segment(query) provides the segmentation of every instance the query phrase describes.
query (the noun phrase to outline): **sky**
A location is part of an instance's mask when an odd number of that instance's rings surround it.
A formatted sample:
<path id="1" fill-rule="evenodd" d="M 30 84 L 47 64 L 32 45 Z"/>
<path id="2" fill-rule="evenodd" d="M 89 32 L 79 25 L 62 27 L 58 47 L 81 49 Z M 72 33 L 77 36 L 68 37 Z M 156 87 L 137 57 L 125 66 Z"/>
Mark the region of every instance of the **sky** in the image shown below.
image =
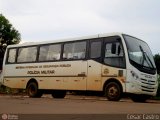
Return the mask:
<path id="1" fill-rule="evenodd" d="M 4 15 L 11 23 L 20 33 L 22 42 L 34 42 L 54 40 L 68 38 L 78 37 L 99 34 L 116 32 L 120 32 L 128 34 L 134 36 L 147 42 L 151 49 L 153 54 L 160 53 L 160 0 L 0 0 L 0 13 Z"/>

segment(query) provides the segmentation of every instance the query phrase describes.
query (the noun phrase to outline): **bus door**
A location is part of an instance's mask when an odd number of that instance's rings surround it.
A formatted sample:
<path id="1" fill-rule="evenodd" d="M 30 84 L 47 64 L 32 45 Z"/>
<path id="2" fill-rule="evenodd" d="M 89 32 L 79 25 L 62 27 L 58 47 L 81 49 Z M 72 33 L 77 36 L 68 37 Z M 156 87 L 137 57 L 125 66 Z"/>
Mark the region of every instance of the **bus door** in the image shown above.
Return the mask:
<path id="1" fill-rule="evenodd" d="M 123 83 L 125 81 L 126 73 L 125 66 L 126 68 L 125 60 L 124 51 L 121 39 L 119 36 L 110 36 L 112 37 L 108 37 L 104 38 L 104 44 L 103 51 L 105 52 L 104 55 L 103 60 L 103 64 L 104 64 L 102 68 L 102 76 L 104 81 L 109 79 L 112 78 L 119 80 Z"/>
<path id="2" fill-rule="evenodd" d="M 102 51 L 101 53 L 102 49 L 102 41 L 101 39 L 103 38 L 98 38 L 94 40 L 91 40 L 90 42 L 89 53 L 88 68 L 87 86 L 87 90 L 101 90 L 102 81 L 101 77 L 102 61 Z"/>

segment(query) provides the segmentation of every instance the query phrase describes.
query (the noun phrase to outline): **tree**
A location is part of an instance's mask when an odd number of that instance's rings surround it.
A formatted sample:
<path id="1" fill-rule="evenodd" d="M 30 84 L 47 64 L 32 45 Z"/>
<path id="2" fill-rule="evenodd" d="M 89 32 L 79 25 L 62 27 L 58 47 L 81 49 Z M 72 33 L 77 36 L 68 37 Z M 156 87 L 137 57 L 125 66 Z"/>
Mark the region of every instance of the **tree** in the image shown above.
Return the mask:
<path id="1" fill-rule="evenodd" d="M 157 95 L 155 96 L 160 97 L 160 55 L 158 54 L 157 53 L 154 57 L 155 62 L 157 69 L 157 73 L 159 74 L 158 77 L 158 86 Z"/>
<path id="2" fill-rule="evenodd" d="M 7 46 L 13 44 L 17 44 L 19 43 L 21 38 L 20 33 L 11 25 L 13 24 L 10 24 L 9 20 L 7 20 L 1 13 L 0 16 L 0 69 L 2 69 L 2 66 L 4 54 Z"/>
<path id="3" fill-rule="evenodd" d="M 160 55 L 158 54 L 157 53 L 154 57 L 155 62 L 157 69 L 158 74 L 160 74 Z"/>

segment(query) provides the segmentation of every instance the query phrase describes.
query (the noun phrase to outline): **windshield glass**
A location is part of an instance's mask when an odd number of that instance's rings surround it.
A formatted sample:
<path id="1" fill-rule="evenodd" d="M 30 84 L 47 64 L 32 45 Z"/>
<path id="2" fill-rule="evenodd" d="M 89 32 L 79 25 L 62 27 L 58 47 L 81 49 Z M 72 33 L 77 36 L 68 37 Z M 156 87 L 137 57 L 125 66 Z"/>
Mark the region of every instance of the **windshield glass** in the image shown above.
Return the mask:
<path id="1" fill-rule="evenodd" d="M 136 64 L 137 64 L 144 68 L 145 67 L 149 69 L 156 69 L 156 67 L 154 61 L 153 56 L 149 47 L 145 42 L 136 38 L 126 35 L 124 35 L 124 36 L 128 50 L 129 59 Z"/>

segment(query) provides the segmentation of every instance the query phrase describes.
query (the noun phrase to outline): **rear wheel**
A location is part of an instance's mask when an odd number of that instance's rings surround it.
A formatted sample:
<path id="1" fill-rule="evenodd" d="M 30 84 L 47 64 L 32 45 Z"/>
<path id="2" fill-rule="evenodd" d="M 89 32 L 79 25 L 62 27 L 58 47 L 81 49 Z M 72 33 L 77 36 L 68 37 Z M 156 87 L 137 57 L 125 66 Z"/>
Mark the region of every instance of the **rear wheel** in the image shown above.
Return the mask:
<path id="1" fill-rule="evenodd" d="M 43 95 L 42 91 L 38 90 L 38 86 L 37 83 L 33 82 L 32 82 L 28 84 L 27 88 L 27 92 L 28 96 L 34 98 L 38 98 L 42 96 Z"/>
<path id="2" fill-rule="evenodd" d="M 121 99 L 122 95 L 122 90 L 119 84 L 115 82 L 111 82 L 107 84 L 105 88 L 105 92 L 104 90 L 105 94 L 105 95 L 109 101 L 119 101 Z"/>
<path id="3" fill-rule="evenodd" d="M 64 98 L 66 95 L 66 91 L 58 90 L 54 90 L 52 94 L 52 97 L 55 98 Z"/>
<path id="4" fill-rule="evenodd" d="M 129 97 L 133 100 L 131 101 L 138 102 L 142 102 L 140 103 L 146 102 L 146 100 L 150 98 L 150 96 L 144 95 L 139 95 L 133 94 Z"/>

